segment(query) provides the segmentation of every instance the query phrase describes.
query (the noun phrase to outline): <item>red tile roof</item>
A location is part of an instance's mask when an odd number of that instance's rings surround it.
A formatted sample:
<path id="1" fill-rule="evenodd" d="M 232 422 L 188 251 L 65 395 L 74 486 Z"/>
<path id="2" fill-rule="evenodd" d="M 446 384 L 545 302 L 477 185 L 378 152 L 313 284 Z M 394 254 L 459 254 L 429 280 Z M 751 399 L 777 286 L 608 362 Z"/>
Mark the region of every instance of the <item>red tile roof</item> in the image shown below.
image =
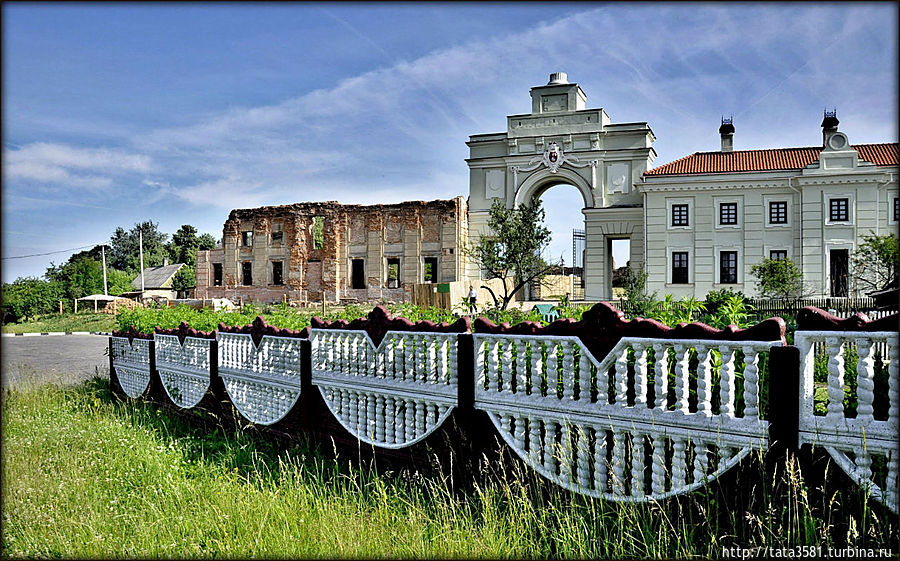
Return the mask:
<path id="1" fill-rule="evenodd" d="M 799 170 L 818 160 L 822 147 L 804 147 L 724 152 L 698 152 L 648 171 L 643 174 L 649 176 L 747 172 L 785 170 Z M 860 159 L 881 166 L 898 166 L 898 143 L 853 145 L 858 152 Z"/>

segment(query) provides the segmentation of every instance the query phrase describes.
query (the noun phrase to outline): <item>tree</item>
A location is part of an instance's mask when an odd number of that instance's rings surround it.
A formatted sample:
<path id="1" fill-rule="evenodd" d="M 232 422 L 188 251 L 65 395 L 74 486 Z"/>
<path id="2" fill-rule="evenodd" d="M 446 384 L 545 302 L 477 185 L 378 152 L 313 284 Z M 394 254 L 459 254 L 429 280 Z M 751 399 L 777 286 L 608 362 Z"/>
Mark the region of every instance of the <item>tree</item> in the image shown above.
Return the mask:
<path id="1" fill-rule="evenodd" d="M 176 233 L 172 235 L 172 240 L 167 246 L 170 260 L 174 263 L 183 263 L 192 267 L 196 266 L 197 250 L 207 250 L 216 248 L 215 239 L 209 233 L 197 236 L 197 229 L 191 225 L 182 225 Z"/>
<path id="2" fill-rule="evenodd" d="M 894 233 L 879 236 L 873 233 L 863 236 L 863 242 L 858 248 L 853 257 L 854 276 L 858 286 L 868 292 L 881 290 L 898 286 L 898 267 L 900 267 L 900 253 L 898 253 L 898 237 Z"/>
<path id="3" fill-rule="evenodd" d="M 173 288 L 176 290 L 184 290 L 194 288 L 196 284 L 195 279 L 195 269 L 193 266 L 185 265 L 178 270 L 173 280 Z"/>
<path id="4" fill-rule="evenodd" d="M 761 262 L 751 267 L 751 274 L 757 278 L 756 287 L 761 296 L 768 298 L 797 299 L 808 295 L 809 291 L 805 286 L 802 271 L 789 259 L 776 259 L 764 258 Z"/>
<path id="5" fill-rule="evenodd" d="M 64 297 L 62 287 L 59 283 L 31 277 L 18 278 L 12 283 L 4 283 L 2 287 L 2 322 L 6 323 L 19 321 L 28 318 L 33 318 L 39 315 L 51 313 L 57 309 L 58 301 Z"/>
<path id="6" fill-rule="evenodd" d="M 539 199 L 533 199 L 531 204 L 525 204 L 513 209 L 507 209 L 501 201 L 495 200 L 489 212 L 488 226 L 492 234 L 480 237 L 475 245 L 466 249 L 468 253 L 489 279 L 497 278 L 503 281 L 504 291 L 502 297 L 502 302 L 498 302 L 495 294 L 490 290 L 496 304 L 501 310 L 505 310 L 517 292 L 533 280 L 545 274 L 555 265 L 546 263 L 540 255 L 542 249 L 549 243 L 551 232 L 543 225 L 545 214 Z"/>
<path id="7" fill-rule="evenodd" d="M 103 274 L 102 263 L 96 260 L 84 256 L 71 259 L 60 265 L 52 264 L 46 271 L 45 276 L 48 280 L 57 282 L 62 288 L 66 299 L 79 298 L 93 294 L 103 294 Z"/>
<path id="8" fill-rule="evenodd" d="M 625 289 L 625 298 L 628 302 L 628 306 L 629 312 L 633 315 L 641 317 L 646 317 L 652 313 L 656 298 L 656 292 L 649 294 L 646 288 L 646 283 L 649 276 L 647 272 L 642 269 L 634 270 L 629 266 L 618 269 L 624 269 L 621 274 L 620 278 L 622 287 Z"/>
<path id="9" fill-rule="evenodd" d="M 142 233 L 143 238 L 144 267 L 161 266 L 169 254 L 166 245 L 168 235 L 158 230 L 158 224 L 151 221 L 137 223 L 129 232 L 120 227 L 117 228 L 110 240 L 110 251 L 108 256 L 108 263 L 113 267 L 125 271 L 136 273 L 140 273 L 139 242 Z"/>

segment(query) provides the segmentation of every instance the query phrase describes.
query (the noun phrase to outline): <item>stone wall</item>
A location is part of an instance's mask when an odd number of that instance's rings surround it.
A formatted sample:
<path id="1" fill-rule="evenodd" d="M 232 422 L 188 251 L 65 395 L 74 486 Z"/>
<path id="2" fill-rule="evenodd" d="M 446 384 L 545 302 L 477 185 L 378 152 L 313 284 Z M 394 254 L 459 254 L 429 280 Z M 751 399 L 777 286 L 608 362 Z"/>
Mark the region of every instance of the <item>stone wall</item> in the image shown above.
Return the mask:
<path id="1" fill-rule="evenodd" d="M 329 301 L 409 301 L 412 286 L 425 280 L 425 259 L 435 259 L 437 282 L 453 282 L 463 277 L 464 264 L 461 252 L 467 234 L 467 204 L 463 197 L 448 200 L 418 201 L 379 205 L 343 205 L 336 202 L 306 203 L 233 210 L 223 226 L 223 247 L 218 249 L 198 252 L 196 282 L 198 298 L 224 298 L 260 302 L 318 302 L 324 298 Z M 362 287 L 353 287 L 353 260 L 362 260 Z M 397 287 L 388 287 L 388 261 L 396 264 Z M 316 246 L 314 233 L 316 217 L 323 219 L 321 246 Z M 222 266 L 222 286 L 214 286 L 214 264 Z M 283 285 L 276 284 L 276 266 L 280 261 Z M 251 284 L 244 284 L 244 270 L 249 271 Z"/>

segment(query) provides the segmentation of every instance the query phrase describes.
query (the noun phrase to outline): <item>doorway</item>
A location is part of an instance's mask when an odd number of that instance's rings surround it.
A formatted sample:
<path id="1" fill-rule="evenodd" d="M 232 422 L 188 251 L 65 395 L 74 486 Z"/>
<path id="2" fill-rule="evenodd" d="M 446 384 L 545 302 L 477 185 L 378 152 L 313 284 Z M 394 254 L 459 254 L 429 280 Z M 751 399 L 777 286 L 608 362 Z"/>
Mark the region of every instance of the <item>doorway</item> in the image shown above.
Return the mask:
<path id="1" fill-rule="evenodd" d="M 849 286 L 849 249 L 834 249 L 830 251 L 830 292 L 832 297 L 847 297 Z"/>
<path id="2" fill-rule="evenodd" d="M 607 248 L 608 260 L 607 269 L 609 277 L 609 286 L 611 286 L 611 291 L 610 295 L 612 299 L 622 299 L 625 295 L 625 289 L 627 278 L 627 272 L 630 267 L 631 257 L 631 238 L 608 238 Z"/>

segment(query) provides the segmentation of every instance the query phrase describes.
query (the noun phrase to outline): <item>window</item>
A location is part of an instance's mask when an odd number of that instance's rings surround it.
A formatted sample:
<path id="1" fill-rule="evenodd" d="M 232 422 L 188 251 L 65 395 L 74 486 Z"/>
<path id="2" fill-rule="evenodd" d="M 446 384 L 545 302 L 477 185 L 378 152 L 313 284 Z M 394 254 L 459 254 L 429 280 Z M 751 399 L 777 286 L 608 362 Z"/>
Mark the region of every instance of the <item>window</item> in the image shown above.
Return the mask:
<path id="1" fill-rule="evenodd" d="M 313 220 L 313 249 L 319 250 L 324 247 L 324 216 L 315 216 Z"/>
<path id="2" fill-rule="evenodd" d="M 242 263 L 242 285 L 248 286 L 252 285 L 252 262 L 246 261 Z"/>
<path id="3" fill-rule="evenodd" d="M 771 201 L 769 204 L 769 224 L 788 224 L 787 215 L 787 201 Z"/>
<path id="4" fill-rule="evenodd" d="M 893 202 L 892 221 L 896 222 L 900 221 L 900 198 L 897 197 L 893 198 Z"/>
<path id="5" fill-rule="evenodd" d="M 253 231 L 243 231 L 242 234 L 242 247 L 252 247 L 253 235 Z"/>
<path id="6" fill-rule="evenodd" d="M 787 250 L 771 250 L 769 258 L 772 260 L 787 260 Z"/>
<path id="7" fill-rule="evenodd" d="M 274 224 L 273 229 L 271 235 L 271 244 L 283 244 L 284 235 L 281 224 Z"/>
<path id="8" fill-rule="evenodd" d="M 399 282 L 400 258 L 387 258 L 387 288 L 399 288 Z"/>
<path id="9" fill-rule="evenodd" d="M 688 284 L 689 280 L 688 269 L 688 252 L 672 252 L 672 284 Z"/>
<path id="10" fill-rule="evenodd" d="M 689 204 L 673 204 L 671 208 L 672 210 L 672 226 L 689 226 L 689 221 L 688 216 L 689 208 Z"/>
<path id="11" fill-rule="evenodd" d="M 363 259 L 351 259 L 351 289 L 366 289 L 367 287 L 366 278 Z"/>
<path id="12" fill-rule="evenodd" d="M 436 283 L 438 280 L 438 259 L 435 257 L 424 257 L 424 275 L 423 282 L 430 283 Z"/>
<path id="13" fill-rule="evenodd" d="M 835 222 L 845 222 L 849 221 L 849 198 L 835 198 L 829 200 L 829 213 L 830 221 Z"/>
<path id="14" fill-rule="evenodd" d="M 722 251 L 720 254 L 720 283 L 725 284 L 736 284 L 738 281 L 737 273 L 738 269 L 737 258 L 737 251 Z"/>
<path id="15" fill-rule="evenodd" d="M 272 285 L 283 285 L 283 261 L 272 261 Z"/>
<path id="16" fill-rule="evenodd" d="M 734 202 L 727 203 L 720 203 L 719 208 L 719 225 L 737 225 L 738 223 L 737 217 L 738 209 L 738 204 Z"/>
<path id="17" fill-rule="evenodd" d="M 223 286 L 223 264 L 219 263 L 213 263 L 213 286 Z"/>

